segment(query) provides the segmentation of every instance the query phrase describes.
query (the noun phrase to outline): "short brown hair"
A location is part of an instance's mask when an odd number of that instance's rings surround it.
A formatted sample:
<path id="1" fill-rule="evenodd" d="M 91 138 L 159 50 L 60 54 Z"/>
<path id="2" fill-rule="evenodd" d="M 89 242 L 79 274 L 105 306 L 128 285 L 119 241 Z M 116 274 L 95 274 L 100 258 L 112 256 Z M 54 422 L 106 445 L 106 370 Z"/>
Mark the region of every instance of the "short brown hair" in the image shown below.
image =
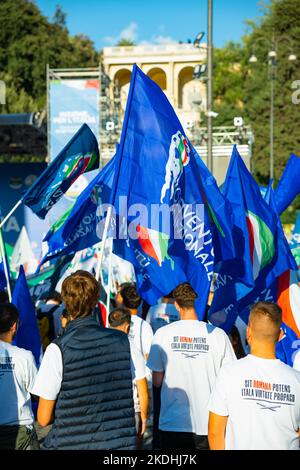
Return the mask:
<path id="1" fill-rule="evenodd" d="M 189 283 L 183 283 L 179 285 L 173 290 L 173 297 L 174 299 L 181 308 L 193 308 L 194 306 L 195 301 L 198 297 L 196 293 Z"/>
<path id="2" fill-rule="evenodd" d="M 74 319 L 78 317 L 85 317 L 91 314 L 98 301 L 99 295 L 99 285 L 94 276 L 86 271 L 79 270 L 69 276 L 63 281 L 61 295 L 66 307 L 68 314 Z"/>
<path id="3" fill-rule="evenodd" d="M 115 308 L 109 315 L 109 323 L 112 328 L 114 328 L 120 326 L 124 324 L 130 324 L 131 322 L 131 314 L 129 309 L 125 308 Z"/>
<path id="4" fill-rule="evenodd" d="M 251 307 L 249 319 L 249 324 L 254 331 L 255 336 L 258 340 L 268 342 L 277 342 L 279 336 L 282 319 L 282 311 L 280 307 L 276 304 L 271 302 L 258 302 Z"/>
<path id="5" fill-rule="evenodd" d="M 120 294 L 122 298 L 123 302 L 123 304 L 126 308 L 133 309 L 137 309 L 141 303 L 141 298 L 137 291 L 136 286 L 132 284 L 127 284 L 123 287 L 121 287 Z"/>

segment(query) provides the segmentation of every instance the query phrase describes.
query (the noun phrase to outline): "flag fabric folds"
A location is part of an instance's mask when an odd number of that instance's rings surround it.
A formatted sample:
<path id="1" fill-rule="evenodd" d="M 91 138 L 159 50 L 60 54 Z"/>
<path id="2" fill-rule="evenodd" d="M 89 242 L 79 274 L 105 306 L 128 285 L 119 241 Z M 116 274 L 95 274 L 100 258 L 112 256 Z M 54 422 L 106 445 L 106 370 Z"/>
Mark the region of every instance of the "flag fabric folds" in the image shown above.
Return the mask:
<path id="1" fill-rule="evenodd" d="M 279 182 L 275 190 L 275 197 L 277 209 L 279 214 L 285 211 L 295 198 L 300 192 L 300 157 L 292 153 L 291 156 L 286 166 Z"/>
<path id="2" fill-rule="evenodd" d="M 199 295 L 198 315 L 203 318 L 213 272 L 214 260 L 212 233 L 212 223 L 201 189 L 201 179 L 194 152 L 172 107 L 161 89 L 135 65 L 133 69 L 121 139 L 118 151 L 119 155 L 111 201 L 116 207 L 117 213 L 124 217 L 131 231 L 127 241 L 117 242 L 120 246 L 114 246 L 114 252 L 128 260 L 134 265 L 139 290 L 144 299 L 153 304 L 163 295 L 168 293 L 180 283 L 188 281 Z M 175 203 L 185 222 L 179 221 L 179 214 L 170 217 L 168 212 Z M 119 197 L 127 197 L 127 206 L 130 210 L 125 215 L 119 203 Z M 148 209 L 149 218 L 145 213 L 139 216 L 131 209 L 142 205 Z M 168 215 L 161 218 L 158 211 L 155 215 L 155 209 L 161 210 L 163 205 Z M 169 227 L 163 222 L 170 221 Z M 200 208 L 197 214 L 196 205 Z"/>
<path id="3" fill-rule="evenodd" d="M 29 350 L 32 352 L 38 368 L 40 363 L 41 351 L 41 340 L 34 307 L 32 302 L 23 267 L 21 265 L 18 278 L 12 296 L 12 302 L 17 308 L 19 312 L 19 317 L 20 323 L 14 340 L 14 344 L 19 347 Z"/>
<path id="4" fill-rule="evenodd" d="M 239 246 L 243 247 L 240 255 L 243 260 L 245 277 L 243 283 L 239 277 L 225 262 L 215 283 L 215 294 L 209 314 L 210 321 L 229 332 L 233 325 L 238 314 L 247 316 L 249 312 L 249 306 L 259 300 L 266 300 L 267 296 L 274 298 L 270 293 L 274 288 L 273 284 L 282 273 L 291 269 L 296 269 L 296 265 L 285 237 L 277 211 L 271 186 L 267 190 L 268 205 L 261 195 L 258 185 L 246 168 L 235 147 L 224 186 L 224 193 L 233 205 L 233 214 L 235 223 L 240 230 L 239 235 Z"/>
<path id="5" fill-rule="evenodd" d="M 75 203 L 50 229 L 44 239 L 48 245 L 48 252 L 41 262 L 41 264 L 59 255 L 64 255 L 71 254 L 89 247 L 101 241 L 101 229 L 103 225 L 104 210 L 103 205 L 109 201 L 114 176 L 115 164 L 115 156 L 89 184 L 77 199 Z"/>
<path id="6" fill-rule="evenodd" d="M 83 124 L 73 137 L 52 162 L 29 189 L 22 198 L 22 202 L 26 205 L 31 208 L 35 214 L 43 220 L 48 212 L 70 187 L 81 174 L 99 168 L 99 153 L 98 144 L 95 136 L 87 124 Z"/>

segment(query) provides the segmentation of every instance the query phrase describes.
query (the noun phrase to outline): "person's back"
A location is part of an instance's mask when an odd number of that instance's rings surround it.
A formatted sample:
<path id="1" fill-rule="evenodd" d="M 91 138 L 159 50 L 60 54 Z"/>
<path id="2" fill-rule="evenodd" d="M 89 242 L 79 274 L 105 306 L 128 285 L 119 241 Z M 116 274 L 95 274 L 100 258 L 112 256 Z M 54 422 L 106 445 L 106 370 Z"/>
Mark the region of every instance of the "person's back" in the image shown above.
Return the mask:
<path id="1" fill-rule="evenodd" d="M 34 418 L 31 406 L 31 401 L 30 390 L 33 385 L 37 371 L 34 358 L 31 352 L 13 345 L 11 343 L 17 327 L 18 315 L 17 309 L 11 304 L 0 304 L 0 394 L 1 398 L 0 415 L 0 449 L 25 449 L 31 446 L 31 448 L 38 448 L 38 445 L 33 425 Z"/>
<path id="2" fill-rule="evenodd" d="M 277 305 L 266 302 L 260 302 L 252 307 L 247 332 L 247 339 L 251 348 L 251 354 L 229 366 L 222 368 L 216 382 L 209 404 L 210 415 L 209 430 L 209 441 L 212 449 L 244 450 L 249 449 L 280 450 L 299 449 L 300 401 L 300 374 L 275 357 L 275 345 L 279 336 L 281 320 L 281 310 Z"/>
<path id="3" fill-rule="evenodd" d="M 227 366 L 222 369 L 218 378 L 218 388 L 223 397 L 226 397 L 226 407 L 220 405 L 217 395 L 212 401 L 210 405 L 216 414 L 228 414 L 228 422 L 226 430 L 226 449 L 251 450 L 278 450 L 299 449 L 299 436 L 298 431 L 300 423 L 300 373 L 296 373 L 293 369 L 283 363 L 278 359 L 264 359 L 250 354 L 246 357 L 239 360 L 233 365 Z"/>
<path id="4" fill-rule="evenodd" d="M 131 325 L 130 330 L 128 336 L 130 343 L 134 345 L 142 354 L 146 360 L 148 357 L 150 349 L 153 336 L 153 332 L 151 326 L 144 320 L 138 316 L 138 309 L 141 303 L 141 298 L 136 289 L 136 286 L 131 284 L 126 283 L 121 287 L 117 297 L 117 304 L 126 308 L 130 310 L 131 316 Z"/>
<path id="5" fill-rule="evenodd" d="M 79 271 L 65 280 L 62 287 L 62 295 L 71 318 L 62 336 L 58 338 L 47 348 L 32 392 L 41 397 L 38 412 L 38 420 L 42 426 L 49 425 L 55 408 L 55 416 L 52 428 L 43 444 L 44 449 L 121 449 L 125 450 L 134 449 L 136 440 L 130 364 L 130 351 L 129 342 L 125 334 L 101 327 L 93 316 L 91 311 L 97 303 L 99 289 L 95 280 L 90 274 Z"/>
<path id="6" fill-rule="evenodd" d="M 214 385 L 217 374 L 224 363 L 235 359 L 231 346 L 224 332 L 220 329 L 197 320 L 180 320 L 157 330 L 155 334 L 148 363 L 151 365 L 154 360 L 156 365 L 160 355 L 162 368 L 166 373 L 162 384 L 161 399 L 161 406 L 159 426 L 160 430 L 172 430 L 180 432 L 193 432 L 199 435 L 207 435 L 208 411 L 207 407 L 211 391 Z"/>
<path id="7" fill-rule="evenodd" d="M 225 333 L 221 330 L 198 320 L 194 307 L 194 303 L 197 296 L 189 284 L 183 283 L 173 291 L 176 304 L 182 319 L 159 329 L 154 336 L 147 365 L 153 372 L 153 383 L 156 388 L 162 385 L 161 394 L 161 405 L 159 423 L 159 427 L 161 439 L 161 448 L 193 448 L 193 441 L 197 448 L 207 447 L 208 400 L 218 373 L 222 365 L 228 362 L 235 361 L 235 356 L 229 340 Z"/>

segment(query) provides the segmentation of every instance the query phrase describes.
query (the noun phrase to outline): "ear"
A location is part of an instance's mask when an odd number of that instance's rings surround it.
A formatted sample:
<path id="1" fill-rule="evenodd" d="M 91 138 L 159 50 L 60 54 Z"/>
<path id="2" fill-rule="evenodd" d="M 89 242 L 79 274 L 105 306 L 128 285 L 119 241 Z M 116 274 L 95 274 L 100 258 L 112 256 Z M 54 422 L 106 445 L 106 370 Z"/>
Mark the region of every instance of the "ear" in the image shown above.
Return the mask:
<path id="1" fill-rule="evenodd" d="M 128 336 L 130 329 L 130 324 L 126 324 L 125 331 L 125 332 Z"/>
<path id="2" fill-rule="evenodd" d="M 251 343 L 252 334 L 251 333 L 251 328 L 248 324 L 246 331 L 246 339 L 248 344 L 250 345 Z"/>
<path id="3" fill-rule="evenodd" d="M 174 305 L 175 307 L 178 312 L 180 312 L 180 308 L 177 302 L 175 300 Z"/>
<path id="4" fill-rule="evenodd" d="M 16 322 L 11 326 L 10 330 L 14 335 L 17 331 L 18 325 L 17 327 L 17 322 Z"/>
<path id="5" fill-rule="evenodd" d="M 283 339 L 284 335 L 284 332 L 282 328 L 280 328 L 280 329 L 277 342 L 279 342 Z"/>

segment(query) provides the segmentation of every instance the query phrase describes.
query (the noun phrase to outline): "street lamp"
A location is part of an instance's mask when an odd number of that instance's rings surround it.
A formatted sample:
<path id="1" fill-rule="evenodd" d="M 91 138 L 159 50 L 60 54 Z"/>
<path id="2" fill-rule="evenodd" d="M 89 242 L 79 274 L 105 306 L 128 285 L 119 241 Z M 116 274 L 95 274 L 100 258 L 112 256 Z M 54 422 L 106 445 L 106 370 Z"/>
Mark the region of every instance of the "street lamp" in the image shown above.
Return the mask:
<path id="1" fill-rule="evenodd" d="M 265 38 L 260 38 L 255 41 L 254 46 L 255 46 L 260 42 L 266 42 L 270 49 L 268 53 L 268 62 L 270 73 L 270 170 L 269 168 L 270 176 L 270 180 L 274 179 L 274 100 L 275 82 L 276 76 L 277 58 L 277 54 L 279 39 L 276 41 Z M 297 56 L 293 53 L 293 44 L 292 39 L 286 36 L 287 37 L 281 37 L 280 40 L 288 40 L 290 43 L 290 53 L 288 59 L 291 62 L 297 60 Z M 254 48 L 252 54 L 248 61 L 252 64 L 259 62 L 255 53 L 255 49 Z"/>
<path id="2" fill-rule="evenodd" d="M 212 111 L 213 99 L 213 0 L 207 0 L 208 4 L 207 31 L 207 45 L 206 49 L 207 53 L 207 77 L 205 77 L 207 82 L 207 114 L 206 112 L 207 120 L 207 134 L 208 138 L 207 143 L 207 165 L 209 170 L 213 173 L 213 118 L 215 113 Z M 193 45 L 201 50 L 200 42 L 204 36 L 204 32 L 200 32 L 195 39 Z M 194 74 L 197 74 L 196 70 Z"/>

